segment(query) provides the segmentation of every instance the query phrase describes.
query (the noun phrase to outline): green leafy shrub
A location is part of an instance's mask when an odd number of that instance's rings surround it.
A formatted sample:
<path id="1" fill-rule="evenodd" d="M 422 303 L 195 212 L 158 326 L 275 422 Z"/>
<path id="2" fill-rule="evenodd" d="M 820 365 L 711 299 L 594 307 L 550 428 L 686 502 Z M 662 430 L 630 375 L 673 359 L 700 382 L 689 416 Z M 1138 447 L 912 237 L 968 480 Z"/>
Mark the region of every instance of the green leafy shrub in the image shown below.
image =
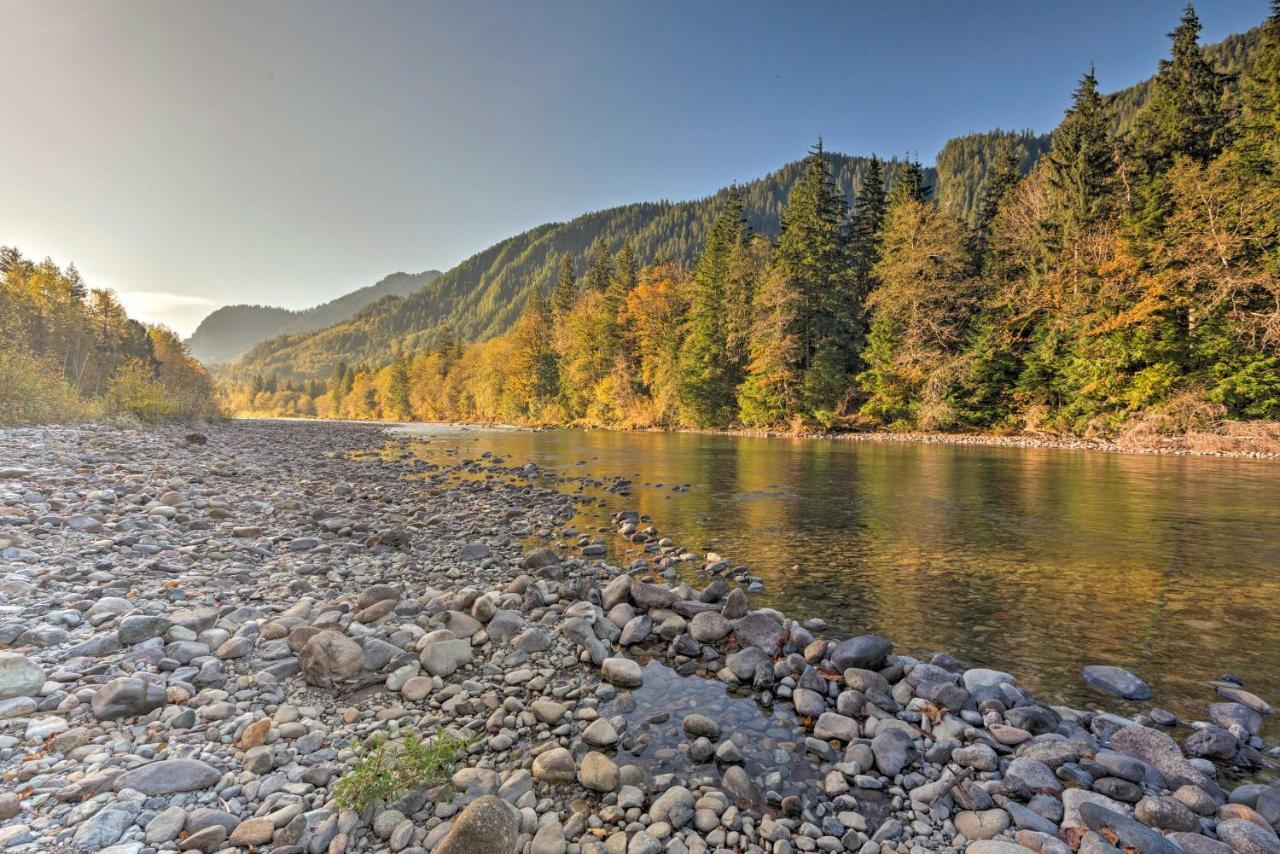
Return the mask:
<path id="1" fill-rule="evenodd" d="M 64 377 L 59 365 L 49 358 L 40 358 L 19 350 L 0 349 L 0 424 L 22 425 L 63 421 L 73 421 L 90 416 L 92 407 L 82 399 L 71 384 Z"/>
<path id="2" fill-rule="evenodd" d="M 333 789 L 335 800 L 340 808 L 361 811 L 376 801 L 391 801 L 412 787 L 421 784 L 436 785 L 447 780 L 456 761 L 472 743 L 473 739 L 453 737 L 441 728 L 429 740 L 423 740 L 417 732 L 409 731 L 400 741 L 390 742 L 379 735 L 372 745 L 362 751 L 351 768 L 336 782 Z"/>

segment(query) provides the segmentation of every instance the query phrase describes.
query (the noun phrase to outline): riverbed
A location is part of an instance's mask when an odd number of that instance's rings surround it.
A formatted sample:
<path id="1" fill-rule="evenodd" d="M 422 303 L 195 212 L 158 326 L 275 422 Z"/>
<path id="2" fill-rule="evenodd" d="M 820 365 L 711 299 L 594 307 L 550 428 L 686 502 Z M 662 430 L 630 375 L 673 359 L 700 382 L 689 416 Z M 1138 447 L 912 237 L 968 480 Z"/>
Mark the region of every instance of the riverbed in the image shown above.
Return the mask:
<path id="1" fill-rule="evenodd" d="M 546 431 L 407 425 L 419 458 L 449 464 L 487 452 L 511 467 L 533 462 L 559 488 L 593 497 L 573 523 L 583 531 L 607 524 L 609 513 L 630 508 L 649 516 L 662 533 L 694 552 L 714 551 L 760 578 L 765 590 L 750 595 L 753 607 L 774 607 L 796 618 L 821 617 L 839 634 L 881 633 L 912 654 L 945 650 L 970 665 L 1008 669 L 1044 698 L 1079 706 L 1117 709 L 1117 701 L 1094 694 L 1079 678 L 1086 664 L 1114 664 L 1133 670 L 1153 687 L 1157 705 L 1193 717 L 1213 695 L 1204 682 L 1230 672 L 1267 695 L 1280 692 L 1280 464 L 1266 460 L 1124 455 L 1079 450 L 569 430 Z M 608 536 L 613 558 L 628 559 L 641 553 Z M 691 562 L 681 569 L 690 580 L 705 584 Z"/>

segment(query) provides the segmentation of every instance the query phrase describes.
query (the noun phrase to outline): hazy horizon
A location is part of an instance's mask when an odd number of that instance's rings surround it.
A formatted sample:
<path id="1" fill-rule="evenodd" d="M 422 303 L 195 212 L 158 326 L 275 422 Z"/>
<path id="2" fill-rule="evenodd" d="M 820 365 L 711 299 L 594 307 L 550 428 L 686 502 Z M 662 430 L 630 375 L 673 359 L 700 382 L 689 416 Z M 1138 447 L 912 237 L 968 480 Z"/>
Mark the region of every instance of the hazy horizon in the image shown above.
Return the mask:
<path id="1" fill-rule="evenodd" d="M 113 3 L 31 4 L 0 0 L 12 37 L 0 69 L 12 86 L 6 112 L 15 132 L 0 135 L 0 243 L 78 266 L 90 285 L 116 288 L 132 314 L 188 333 L 217 305 L 244 302 L 303 309 L 401 272 L 445 269 L 499 240 L 542 223 L 628 202 L 699 197 L 799 158 L 820 134 L 830 149 L 851 154 L 915 154 L 929 164 L 948 137 L 1000 127 L 1044 132 L 1055 126 L 1080 74 L 1093 62 L 1105 91 L 1120 89 L 1152 74 L 1183 5 L 1182 0 L 1057 5 L 904 3 L 878 9 L 839 5 L 557 3 L 511 8 L 495 4 Z M 1206 44 L 1257 25 L 1267 12 L 1267 0 L 1197 4 Z"/>

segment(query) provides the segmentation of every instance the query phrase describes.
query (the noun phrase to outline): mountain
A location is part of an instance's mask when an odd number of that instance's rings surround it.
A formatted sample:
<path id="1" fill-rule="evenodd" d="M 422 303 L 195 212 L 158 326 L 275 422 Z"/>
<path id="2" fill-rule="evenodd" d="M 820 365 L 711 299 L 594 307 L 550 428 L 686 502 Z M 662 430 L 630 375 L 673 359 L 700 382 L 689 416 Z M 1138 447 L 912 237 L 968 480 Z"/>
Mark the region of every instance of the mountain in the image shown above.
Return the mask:
<path id="1" fill-rule="evenodd" d="M 323 304 L 304 310 L 291 310 L 272 306 L 239 304 L 221 307 L 206 317 L 187 341 L 193 356 L 206 364 L 233 362 L 259 342 L 278 336 L 316 331 L 346 320 L 367 306 L 387 296 L 403 296 L 420 289 L 442 275 L 440 271 L 429 270 L 418 274 L 394 273 L 373 285 L 364 287 Z"/>
<path id="2" fill-rule="evenodd" d="M 637 203 L 589 213 L 564 223 L 547 223 L 498 243 L 459 264 L 422 289 L 402 298 L 387 298 L 370 305 L 345 322 L 308 334 L 288 334 L 254 346 L 232 370 L 238 376 L 279 374 L 283 378 L 317 378 L 327 376 L 338 360 L 353 363 L 386 361 L 398 342 L 408 351 L 429 344 L 445 332 L 466 339 L 486 338 L 501 333 L 514 321 L 533 291 L 547 292 L 563 253 L 573 255 L 582 274 L 586 252 L 594 240 L 601 239 L 613 253 L 630 237 L 640 264 L 673 259 L 691 262 L 700 249 L 709 226 L 729 189 L 725 188 L 712 195 L 691 201 Z M 799 160 L 764 177 L 738 186 L 745 203 L 745 215 L 752 229 L 776 237 L 782 208 L 801 171 Z M 850 201 L 862 181 L 871 158 L 827 153 L 836 184 Z M 899 161 L 889 160 L 885 169 L 894 174 Z M 925 177 L 932 183 L 935 173 L 929 168 Z"/>
<path id="3" fill-rule="evenodd" d="M 627 238 L 633 239 L 639 263 L 671 259 L 691 261 L 700 248 L 709 225 L 728 189 L 694 201 L 638 203 L 585 214 L 566 223 L 548 223 L 498 243 L 463 262 L 423 288 L 402 297 L 389 297 L 368 305 L 347 320 L 316 331 L 295 330 L 255 345 L 230 372 L 237 377 L 278 374 L 282 378 L 325 378 L 338 362 L 380 364 L 389 360 L 398 346 L 410 351 L 430 345 L 446 334 L 469 340 L 483 339 L 502 333 L 515 320 L 528 297 L 536 291 L 547 292 L 562 253 L 571 253 L 581 275 L 587 249 L 597 237 L 614 253 Z M 1021 150 L 1024 173 L 1048 150 L 1052 134 L 1000 129 L 953 138 L 940 151 L 935 167 L 925 173 L 939 207 L 970 224 L 982 198 L 991 165 L 1007 139 L 1015 142 Z M 780 210 L 799 175 L 799 161 L 741 186 L 747 220 L 753 229 L 773 237 L 778 234 Z M 1247 70 L 1261 36 L 1256 28 L 1205 48 L 1207 56 L 1219 70 L 1235 75 Z M 1114 134 L 1124 135 L 1149 95 L 1150 79 L 1107 96 Z M 865 173 L 868 158 L 827 153 L 837 187 L 851 200 Z M 890 160 L 887 171 L 891 176 L 898 163 Z"/>

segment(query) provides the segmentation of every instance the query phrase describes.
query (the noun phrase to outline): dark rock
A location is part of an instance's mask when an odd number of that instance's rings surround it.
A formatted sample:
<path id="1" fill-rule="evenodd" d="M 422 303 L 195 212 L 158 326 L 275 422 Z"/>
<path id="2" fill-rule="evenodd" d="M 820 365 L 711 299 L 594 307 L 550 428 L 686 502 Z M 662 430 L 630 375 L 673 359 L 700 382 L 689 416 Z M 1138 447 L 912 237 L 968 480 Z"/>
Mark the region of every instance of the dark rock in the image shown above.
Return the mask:
<path id="1" fill-rule="evenodd" d="M 852 638 L 838 644 L 831 655 L 833 669 L 842 672 L 851 668 L 870 670 L 876 670 L 883 666 L 887 657 L 892 650 L 892 642 L 878 636 L 869 635 Z"/>

